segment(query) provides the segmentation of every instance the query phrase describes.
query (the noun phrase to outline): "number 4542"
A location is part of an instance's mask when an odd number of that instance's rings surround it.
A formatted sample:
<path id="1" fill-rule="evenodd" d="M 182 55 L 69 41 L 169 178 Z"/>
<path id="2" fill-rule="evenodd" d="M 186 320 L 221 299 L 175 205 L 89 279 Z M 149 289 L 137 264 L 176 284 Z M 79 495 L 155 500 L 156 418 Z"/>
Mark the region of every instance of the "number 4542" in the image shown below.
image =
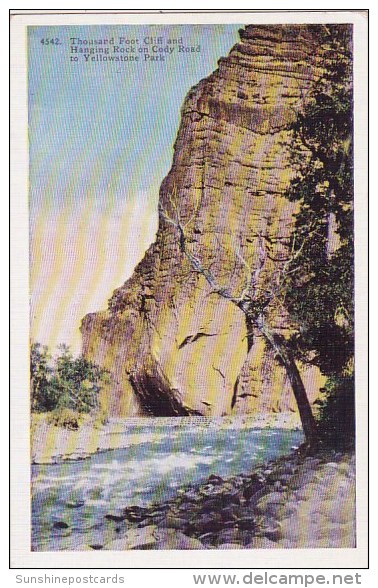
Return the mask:
<path id="1" fill-rule="evenodd" d="M 60 39 L 58 38 L 43 38 L 42 40 L 41 38 L 41 43 L 44 45 L 61 45 Z"/>

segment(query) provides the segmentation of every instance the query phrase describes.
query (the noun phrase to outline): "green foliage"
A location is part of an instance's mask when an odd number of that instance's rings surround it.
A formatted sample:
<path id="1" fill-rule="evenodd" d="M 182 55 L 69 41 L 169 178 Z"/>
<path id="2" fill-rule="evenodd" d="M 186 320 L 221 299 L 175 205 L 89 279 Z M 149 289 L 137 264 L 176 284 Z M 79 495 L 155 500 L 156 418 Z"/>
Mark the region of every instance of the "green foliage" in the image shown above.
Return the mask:
<path id="1" fill-rule="evenodd" d="M 292 342 L 298 355 L 303 359 L 318 365 L 325 375 L 340 374 L 353 357 L 354 351 L 353 282 L 353 260 L 348 246 L 341 246 L 339 250 L 333 255 L 331 260 L 319 264 L 319 257 L 315 257 L 308 277 L 301 282 L 298 271 L 293 287 L 288 293 L 289 308 L 299 325 L 298 332 L 292 337 Z M 308 259 L 312 256 L 309 252 Z"/>
<path id="2" fill-rule="evenodd" d="M 355 437 L 355 396 L 354 391 L 355 389 L 354 376 L 333 376 L 328 378 L 327 382 L 323 391 L 325 394 L 325 400 L 318 402 L 319 406 L 319 432 L 324 443 L 333 447 L 345 449 L 353 445 Z"/>
<path id="3" fill-rule="evenodd" d="M 298 327 L 291 341 L 294 352 L 301 359 L 317 365 L 328 378 L 325 390 L 325 398 L 320 407 L 320 430 L 330 444 L 337 445 L 348 443 L 354 436 L 354 387 L 353 368 L 354 346 L 354 252 L 353 229 L 353 127 L 352 60 L 350 31 L 349 27 L 324 27 L 321 42 L 327 46 L 326 72 L 306 97 L 304 107 L 293 126 L 295 146 L 292 163 L 298 173 L 287 191 L 287 198 L 300 203 L 291 244 L 293 256 L 286 282 L 285 305 Z M 307 159 L 303 157 L 303 146 L 309 155 Z"/>
<path id="4" fill-rule="evenodd" d="M 52 358 L 46 346 L 42 346 L 38 343 L 33 343 L 31 347 L 30 362 L 31 388 L 31 410 L 37 412 L 53 410 L 56 406 L 59 398 L 59 392 L 54 383 L 54 370 L 51 364 Z"/>
<path id="5" fill-rule="evenodd" d="M 73 411 L 77 413 L 87 413 L 98 407 L 98 399 L 100 390 L 108 381 L 108 372 L 88 360 L 82 356 L 74 357 L 66 345 L 59 346 L 59 354 L 53 358 L 46 347 L 42 347 L 38 342 L 31 345 L 31 360 L 30 364 L 31 380 L 31 403 L 32 411 L 39 412 L 62 411 Z M 63 412 L 61 416 L 67 416 L 68 412 Z"/>
<path id="6" fill-rule="evenodd" d="M 300 171 L 287 190 L 287 198 L 300 202 L 291 244 L 294 254 L 287 283 L 286 304 L 290 313 L 300 327 L 292 342 L 298 355 L 318 365 L 324 373 L 331 375 L 340 374 L 353 355 L 353 331 L 354 327 L 353 288 L 354 277 L 353 266 L 353 132 L 352 63 L 348 28 L 342 27 L 329 30 L 325 27 L 322 40 L 327 46 L 326 72 L 306 98 L 305 105 L 293 126 L 293 130 L 297 148 L 293 155 L 293 165 Z M 305 161 L 302 154 L 303 146 L 309 151 L 309 158 Z"/>
<path id="7" fill-rule="evenodd" d="M 57 426 L 63 427 L 70 430 L 77 430 L 81 423 L 81 414 L 71 409 L 67 408 L 57 408 L 52 411 L 48 413 L 47 423 Z"/>

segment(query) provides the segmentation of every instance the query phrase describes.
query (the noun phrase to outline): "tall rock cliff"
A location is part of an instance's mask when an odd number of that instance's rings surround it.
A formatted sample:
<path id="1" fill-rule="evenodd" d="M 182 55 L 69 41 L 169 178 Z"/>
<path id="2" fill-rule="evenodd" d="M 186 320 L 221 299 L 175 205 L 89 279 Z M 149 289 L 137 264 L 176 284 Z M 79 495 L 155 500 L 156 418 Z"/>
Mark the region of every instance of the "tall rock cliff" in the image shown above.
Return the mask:
<path id="1" fill-rule="evenodd" d="M 295 406 L 285 372 L 258 332 L 248 332 L 244 314 L 229 301 L 214 293 L 203 275 L 196 271 L 181 250 L 177 230 L 168 218 L 179 218 L 185 228 L 188 248 L 217 279 L 238 295 L 243 289 L 247 273 L 259 267 L 260 243 L 263 238 L 267 254 L 259 281 L 266 286 L 274 277 L 277 265 L 286 256 L 296 205 L 285 198 L 284 193 L 295 173 L 290 158 L 293 141 L 290 125 L 299 112 L 308 91 L 327 66 L 327 47 L 319 43 L 321 26 L 295 25 L 253 26 L 240 31 L 241 41 L 234 46 L 227 58 L 220 59 L 217 70 L 190 90 L 182 109 L 182 117 L 175 145 L 172 167 L 160 188 L 160 205 L 165 214 L 161 216 L 156 238 L 130 279 L 112 294 L 107 311 L 87 315 L 82 322 L 83 354 L 112 371 L 113 383 L 104 395 L 109 413 L 115 415 L 219 415 L 235 413 L 293 410 Z M 301 366 L 302 375 L 311 400 L 317 396 L 323 378 L 315 367 Z M 290 322 L 282 308 L 272 306 L 269 319 L 275 329 L 285 335 L 290 332 Z M 304 146 L 299 149 L 305 159 L 309 155 Z"/>

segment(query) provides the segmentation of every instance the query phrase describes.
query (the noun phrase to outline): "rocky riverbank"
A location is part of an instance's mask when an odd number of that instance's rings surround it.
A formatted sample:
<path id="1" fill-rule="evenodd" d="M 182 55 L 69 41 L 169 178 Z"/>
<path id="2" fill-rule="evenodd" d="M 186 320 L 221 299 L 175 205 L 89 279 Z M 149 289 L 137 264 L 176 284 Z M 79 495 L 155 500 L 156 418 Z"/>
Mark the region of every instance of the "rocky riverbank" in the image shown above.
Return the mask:
<path id="1" fill-rule="evenodd" d="M 257 467 L 251 473 L 236 476 L 226 479 L 212 475 L 203 484 L 187 486 L 179 491 L 176 497 L 168 501 L 145 508 L 135 506 L 124 509 L 120 512 L 109 512 L 105 517 L 109 530 L 108 536 L 114 538 L 103 544 L 77 545 L 76 550 L 196 549 L 339 548 L 351 548 L 355 546 L 355 459 L 353 454 L 325 450 L 306 456 L 298 450 L 291 454 Z"/>

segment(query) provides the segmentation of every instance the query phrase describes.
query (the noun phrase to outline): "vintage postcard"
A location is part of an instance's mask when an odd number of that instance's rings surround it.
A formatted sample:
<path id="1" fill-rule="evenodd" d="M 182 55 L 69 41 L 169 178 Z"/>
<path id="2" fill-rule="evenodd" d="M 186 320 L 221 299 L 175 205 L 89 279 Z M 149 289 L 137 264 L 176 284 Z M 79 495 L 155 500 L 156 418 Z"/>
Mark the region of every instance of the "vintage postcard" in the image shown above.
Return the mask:
<path id="1" fill-rule="evenodd" d="M 13 146 L 14 181 L 12 189 L 15 292 L 14 296 L 12 408 L 12 566 L 17 567 L 364 567 L 367 561 L 366 498 L 366 222 L 366 63 L 367 13 L 362 11 L 206 14 L 96 14 L 19 13 L 12 14 Z"/>

